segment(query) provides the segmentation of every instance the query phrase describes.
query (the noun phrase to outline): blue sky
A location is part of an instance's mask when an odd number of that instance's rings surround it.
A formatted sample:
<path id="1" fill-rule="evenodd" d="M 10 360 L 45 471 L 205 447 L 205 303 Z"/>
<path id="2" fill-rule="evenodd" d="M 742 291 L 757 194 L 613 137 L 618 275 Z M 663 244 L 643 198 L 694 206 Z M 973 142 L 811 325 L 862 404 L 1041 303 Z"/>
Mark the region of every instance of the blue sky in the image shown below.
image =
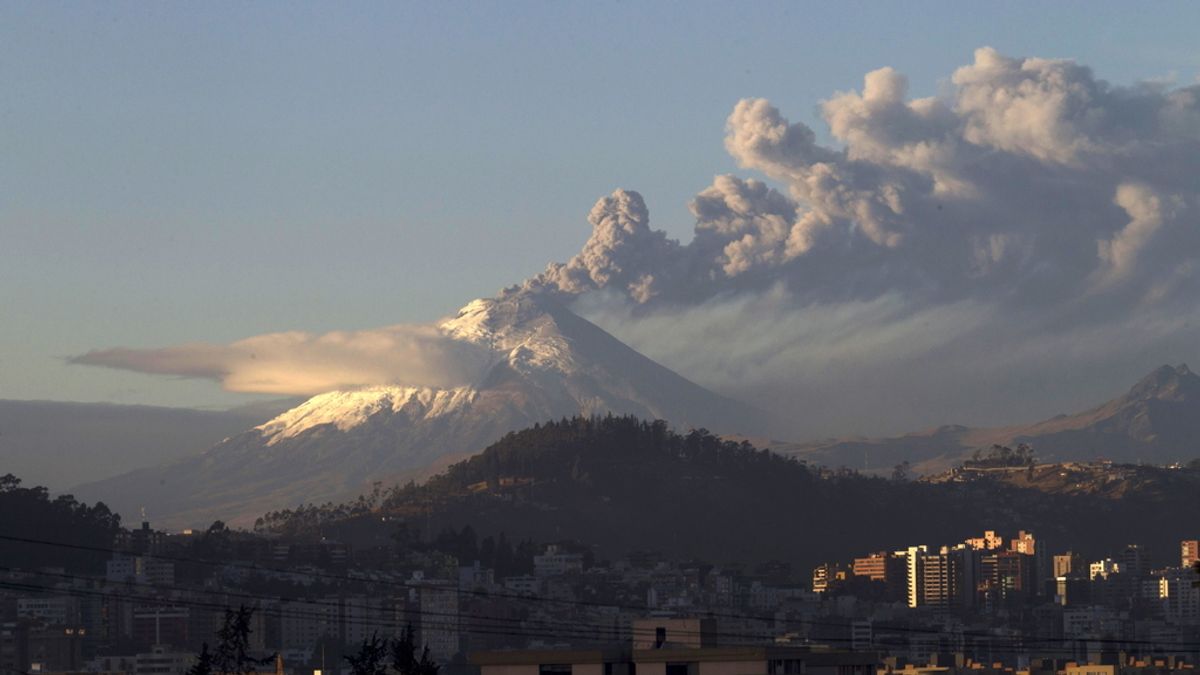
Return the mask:
<path id="1" fill-rule="evenodd" d="M 815 106 L 836 91 L 859 88 L 864 72 L 889 64 L 910 77 L 913 95 L 929 95 L 983 44 L 1015 56 L 1072 57 L 1116 84 L 1151 78 L 1193 82 L 1200 71 L 1200 3 L 1051 3 L 457 3 L 303 4 L 294 3 L 0 3 L 0 397 L 220 406 L 243 399 L 214 385 L 64 364 L 63 357 L 106 346 L 152 347 L 196 341 L 223 342 L 270 331 L 350 329 L 432 319 L 572 255 L 590 232 L 584 217 L 596 198 L 620 186 L 643 193 L 656 226 L 687 240 L 693 223 L 686 202 L 720 173 L 740 172 L 722 147 L 723 122 L 740 97 L 761 96 L 820 130 Z"/>

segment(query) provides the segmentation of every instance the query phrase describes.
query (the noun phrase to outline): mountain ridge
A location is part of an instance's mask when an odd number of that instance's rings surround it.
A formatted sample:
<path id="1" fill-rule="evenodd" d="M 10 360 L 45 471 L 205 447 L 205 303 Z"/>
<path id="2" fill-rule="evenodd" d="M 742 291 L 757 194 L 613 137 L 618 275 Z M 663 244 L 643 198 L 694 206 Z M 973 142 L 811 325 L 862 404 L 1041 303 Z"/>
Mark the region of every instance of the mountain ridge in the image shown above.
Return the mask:
<path id="1" fill-rule="evenodd" d="M 974 428 L 961 425 L 946 425 L 892 437 L 829 439 L 806 443 L 771 443 L 766 445 L 776 452 L 826 466 L 844 466 L 878 474 L 889 473 L 900 462 L 909 462 L 915 472 L 926 474 L 940 473 L 963 461 L 975 450 L 996 445 L 1029 444 L 1041 461 L 1069 461 L 1099 459 L 1166 464 L 1200 456 L 1200 397 L 1200 378 L 1186 364 L 1160 366 L 1141 378 L 1123 394 L 1076 414 L 1061 414 L 1032 424 L 987 428 Z"/>
<path id="2" fill-rule="evenodd" d="M 667 419 L 679 426 L 708 426 L 732 432 L 760 427 L 766 417 L 750 407 L 708 391 L 642 355 L 545 295 L 520 290 L 471 302 L 437 327 L 446 337 L 479 347 L 480 365 L 476 379 L 453 387 L 383 386 L 322 393 L 264 423 L 213 446 L 202 454 L 75 488 L 85 498 L 104 499 L 120 511 L 146 506 L 157 522 L 172 525 L 203 525 L 217 517 L 240 525 L 271 509 L 344 498 L 370 491 L 374 483 L 411 480 L 429 475 L 448 460 L 477 452 L 506 433 L 539 422 L 581 414 L 615 413 Z"/>
<path id="3" fill-rule="evenodd" d="M 782 560 L 809 565 L 913 545 L 960 541 L 985 530 L 1033 531 L 1040 544 L 1099 556 L 1135 540 L 1162 554 L 1175 550 L 1179 539 L 1194 535 L 1190 525 L 1199 515 L 1200 468 L 1169 468 L 1102 463 L 1044 464 L 1008 469 L 960 469 L 912 482 L 823 469 L 698 431 L 678 435 L 663 424 L 619 417 L 567 419 L 514 432 L 424 484 L 397 487 L 374 508 L 314 510 L 266 514 L 258 528 L 285 536 L 322 536 L 365 546 L 391 539 L 398 529 L 431 537 L 443 529 L 471 527 L 478 535 L 551 542 L 569 538 L 590 546 L 599 558 L 649 550 L 719 563 Z"/>

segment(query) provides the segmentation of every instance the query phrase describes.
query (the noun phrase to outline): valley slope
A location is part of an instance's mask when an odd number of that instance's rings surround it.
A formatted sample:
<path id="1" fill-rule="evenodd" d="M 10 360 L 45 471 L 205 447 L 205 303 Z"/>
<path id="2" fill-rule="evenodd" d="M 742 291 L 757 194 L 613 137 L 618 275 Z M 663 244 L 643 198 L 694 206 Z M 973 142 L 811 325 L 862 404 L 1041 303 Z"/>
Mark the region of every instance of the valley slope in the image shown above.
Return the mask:
<path id="1" fill-rule="evenodd" d="M 996 444 L 1014 446 L 1021 443 L 1030 444 L 1039 460 L 1056 462 L 1107 459 L 1120 462 L 1167 464 L 1200 457 L 1200 378 L 1185 365 L 1163 366 L 1145 376 L 1122 396 L 1079 414 L 1058 416 L 1035 424 L 1000 428 L 975 428 L 953 425 L 896 437 L 835 439 L 806 443 L 763 443 L 776 452 L 824 466 L 843 466 L 870 473 L 889 475 L 895 466 L 907 460 L 916 474 L 935 474 L 959 464 L 976 450 Z"/>
<path id="2" fill-rule="evenodd" d="M 200 455 L 77 487 L 76 494 L 85 499 L 102 499 L 124 514 L 144 506 L 156 522 L 169 526 L 204 525 L 217 518 L 245 525 L 267 510 L 352 497 L 371 490 L 374 482 L 390 483 L 426 477 L 454 460 L 477 452 L 510 431 L 564 416 L 614 413 L 669 420 L 682 428 L 701 426 L 728 432 L 750 432 L 765 427 L 766 419 L 750 407 L 712 393 L 643 356 L 548 297 L 528 291 L 512 291 L 495 298 L 474 301 L 438 326 L 445 337 L 471 344 L 487 356 L 476 380 L 456 387 L 440 388 L 395 385 L 321 394 L 259 426 L 221 442 Z"/>
<path id="3" fill-rule="evenodd" d="M 959 470 L 917 481 L 900 481 L 815 469 L 777 455 L 703 433 L 673 434 L 666 426 L 628 418 L 576 419 L 538 426 L 513 434 L 423 485 L 397 488 L 380 508 L 349 516 L 343 511 L 268 514 L 260 526 L 281 533 L 319 535 L 363 546 L 390 541 L 400 526 L 430 538 L 445 528 L 471 527 L 480 537 L 505 533 L 510 541 L 528 538 L 542 542 L 575 540 L 591 546 L 598 557 L 619 556 L 638 550 L 656 550 L 678 559 L 697 558 L 717 563 L 786 560 L 802 566 L 918 544 L 954 543 L 987 530 L 1029 530 L 1054 550 L 1072 550 L 1100 557 L 1128 543 L 1141 543 L 1158 552 L 1174 554 L 1180 539 L 1195 536 L 1195 524 L 1200 518 L 1200 470 L 1105 464 L 1046 464 L 1017 469 Z"/>

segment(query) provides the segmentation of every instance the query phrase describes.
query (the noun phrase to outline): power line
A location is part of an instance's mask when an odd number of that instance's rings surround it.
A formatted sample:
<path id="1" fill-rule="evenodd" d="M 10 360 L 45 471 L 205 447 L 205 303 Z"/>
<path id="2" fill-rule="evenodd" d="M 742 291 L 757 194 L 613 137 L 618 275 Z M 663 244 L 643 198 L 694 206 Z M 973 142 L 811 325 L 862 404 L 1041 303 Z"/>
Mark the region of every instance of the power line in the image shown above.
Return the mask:
<path id="1" fill-rule="evenodd" d="M 1063 647 L 1027 645 L 1016 636 L 995 636 L 989 635 L 980 643 L 958 645 L 962 647 L 971 647 L 985 652 L 1003 654 L 1055 654 L 1076 655 L 1080 649 L 1066 644 L 1068 640 L 1061 640 Z M 208 603 L 192 600 L 147 598 L 125 594 L 115 594 L 76 588 L 66 589 L 59 587 L 0 581 L 0 587 L 34 591 L 50 591 L 86 597 L 122 597 L 173 606 L 179 605 L 221 610 L 231 609 L 226 603 Z M 580 630 L 585 625 L 577 625 L 575 630 L 560 631 L 550 634 L 520 629 L 506 630 L 468 628 L 466 632 L 473 634 L 546 638 L 550 639 L 573 638 L 594 642 L 598 641 L 596 632 Z M 1070 641 L 1076 643 L 1100 644 L 1111 643 L 1123 645 L 1139 642 L 1160 647 L 1186 646 L 1197 647 L 1195 643 L 1175 643 L 1081 638 Z M 351 621 L 340 618 L 341 622 L 351 625 L 361 625 L 371 627 L 401 627 L 400 622 L 382 621 Z M 423 627 L 460 629 L 456 623 L 433 622 L 423 623 Z M 853 642 L 852 638 L 827 637 L 816 644 Z M 894 643 L 890 636 L 883 635 L 873 639 L 874 643 L 889 644 Z M 626 639 L 625 635 L 606 627 L 613 639 Z M 910 636 L 899 644 L 911 646 L 912 640 Z M 317 615 L 317 618 L 328 619 L 328 615 Z M 270 614 L 271 608 L 259 608 Z M 949 635 L 958 638 L 962 633 Z"/>
<path id="2" fill-rule="evenodd" d="M 226 563 L 185 556 L 172 556 L 161 554 L 146 554 L 141 557 L 261 572 L 273 572 L 293 576 L 300 575 L 360 584 L 376 584 L 412 590 L 412 584 L 377 579 L 373 580 L 321 572 L 301 573 L 283 568 L 262 567 L 235 561 Z M 654 607 L 553 598 L 467 589 L 440 587 L 436 591 L 492 599 L 509 599 L 526 602 L 542 602 L 598 608 L 650 612 Z M 0 539 L 23 543 L 126 555 L 138 555 L 125 550 L 5 535 L 0 535 Z M 945 631 L 936 628 L 871 624 L 883 632 L 943 635 Z M 776 617 L 755 616 L 750 614 L 734 614 L 709 611 L 701 611 L 704 617 L 735 619 L 741 621 L 756 621 L 773 624 L 777 621 Z M 854 622 L 835 622 L 806 619 L 791 620 L 802 625 L 850 629 Z M 1176 646 L 1165 642 L 1097 638 L 1086 641 L 1125 645 L 1140 644 Z M 740 634 L 707 632 L 716 637 L 763 640 L 771 639 L 774 634 Z M 1026 643 L 1040 643 L 1058 641 L 1054 638 L 1019 635 L 1004 639 Z M 989 641 L 997 639 L 996 634 L 974 631 L 961 631 L 954 635 Z M 522 623 L 528 620 L 466 615 L 471 618 L 487 621 Z M 241 597 L 275 601 L 287 600 L 272 596 L 241 594 Z M 197 589 L 180 587 L 173 590 L 196 593 L 207 592 Z M 98 583 L 104 580 L 86 577 L 77 578 Z M 1182 647 L 1200 647 L 1192 643 L 1177 643 Z M 294 600 L 309 604 L 321 604 L 307 599 Z M 821 638 L 825 641 L 834 641 L 834 638 Z M 153 587 L 142 583 L 141 587 Z M 594 624 L 605 629 L 609 627 Z"/>

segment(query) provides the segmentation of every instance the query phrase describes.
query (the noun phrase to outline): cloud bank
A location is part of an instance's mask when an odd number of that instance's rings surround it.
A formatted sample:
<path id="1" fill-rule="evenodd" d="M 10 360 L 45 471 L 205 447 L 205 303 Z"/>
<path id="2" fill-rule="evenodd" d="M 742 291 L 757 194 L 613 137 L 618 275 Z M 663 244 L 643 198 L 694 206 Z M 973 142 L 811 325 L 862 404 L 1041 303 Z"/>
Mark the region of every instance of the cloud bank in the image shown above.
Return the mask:
<path id="1" fill-rule="evenodd" d="M 400 325 L 368 331 L 337 331 L 318 335 L 302 332 L 283 332 L 256 336 L 225 345 L 191 344 L 159 349 L 109 349 L 92 351 L 70 359 L 71 363 L 107 367 L 147 373 L 210 379 L 220 382 L 228 391 L 290 395 L 312 395 L 337 389 L 400 383 L 411 386 L 432 387 L 452 387 L 474 383 L 487 363 L 489 355 L 471 343 L 450 338 L 433 326 Z"/>
<path id="2" fill-rule="evenodd" d="M 1197 357 L 1200 333 L 1191 318 L 1197 310 L 1200 233 L 1200 86 L 1110 85 L 1075 61 L 1008 57 L 983 47 L 969 64 L 956 69 L 937 97 L 909 98 L 907 78 L 889 67 L 867 73 L 860 90 L 837 93 L 820 104 L 820 113 L 838 147 L 823 147 L 807 125 L 791 122 L 766 99 L 738 101 L 727 120 L 725 148 L 751 176 L 720 175 L 692 201 L 695 238 L 683 245 L 650 228 L 646 206 L 636 193 L 619 191 L 597 203 L 590 220 L 596 228 L 583 253 L 528 280 L 524 285 L 573 298 L 578 310 L 648 355 L 709 386 L 772 406 L 796 421 L 801 433 L 902 430 L 918 423 L 1015 421 L 1101 401 L 1154 365 Z M 629 222 L 632 228 L 602 228 L 608 221 Z"/>
<path id="3" fill-rule="evenodd" d="M 647 208 L 637 193 L 618 191 L 597 203 L 589 219 L 595 231 L 580 254 L 530 280 L 526 285 L 571 295 L 606 289 L 620 290 L 637 304 L 692 304 L 721 294 L 764 289 L 781 282 L 804 303 L 867 299 L 894 292 L 942 303 L 971 297 L 1043 302 L 1086 298 L 1098 293 L 1120 295 L 1125 303 L 1186 292 L 1182 285 L 1160 286 L 1169 277 L 1189 276 L 1200 235 L 1196 219 L 1200 169 L 1200 86 L 1170 89 L 1160 85 L 1110 86 L 1073 61 L 1008 58 L 987 47 L 976 51 L 974 63 L 955 70 L 944 95 L 910 100 L 905 76 L 887 67 L 866 74 L 861 91 L 838 93 L 820 105 L 822 116 L 841 148 L 821 147 L 809 126 L 789 122 L 767 99 L 742 99 L 728 118 L 725 147 L 740 165 L 779 185 L 782 192 L 753 177 L 719 176 L 690 203 L 696 219 L 694 240 L 685 246 L 650 228 Z"/>
<path id="4" fill-rule="evenodd" d="M 983 47 L 968 64 L 953 71 L 936 97 L 911 98 L 906 77 L 889 67 L 866 73 L 860 89 L 832 94 L 818 108 L 835 146 L 822 146 L 811 127 L 790 121 L 766 99 L 739 100 L 727 120 L 724 146 L 747 175 L 719 175 L 691 201 L 695 236 L 684 244 L 652 228 L 649 209 L 638 192 L 618 190 L 598 201 L 587 216 L 592 233 L 578 254 L 520 283 L 521 288 L 557 295 L 637 349 L 709 387 L 772 406 L 797 422 L 796 434 L 903 429 L 917 422 L 994 421 L 1039 417 L 1050 406 L 1074 406 L 1098 401 L 1154 365 L 1195 357 L 1200 331 L 1193 323 L 1200 283 L 1200 86 L 1110 85 L 1075 61 L 1009 57 Z M 157 350 L 109 350 L 82 355 L 75 362 L 214 379 L 237 391 L 306 394 L 341 387 L 397 382 L 443 386 L 471 379 L 477 358 L 427 327 L 395 327 L 355 333 L 265 335 L 225 346 L 193 345 Z"/>

